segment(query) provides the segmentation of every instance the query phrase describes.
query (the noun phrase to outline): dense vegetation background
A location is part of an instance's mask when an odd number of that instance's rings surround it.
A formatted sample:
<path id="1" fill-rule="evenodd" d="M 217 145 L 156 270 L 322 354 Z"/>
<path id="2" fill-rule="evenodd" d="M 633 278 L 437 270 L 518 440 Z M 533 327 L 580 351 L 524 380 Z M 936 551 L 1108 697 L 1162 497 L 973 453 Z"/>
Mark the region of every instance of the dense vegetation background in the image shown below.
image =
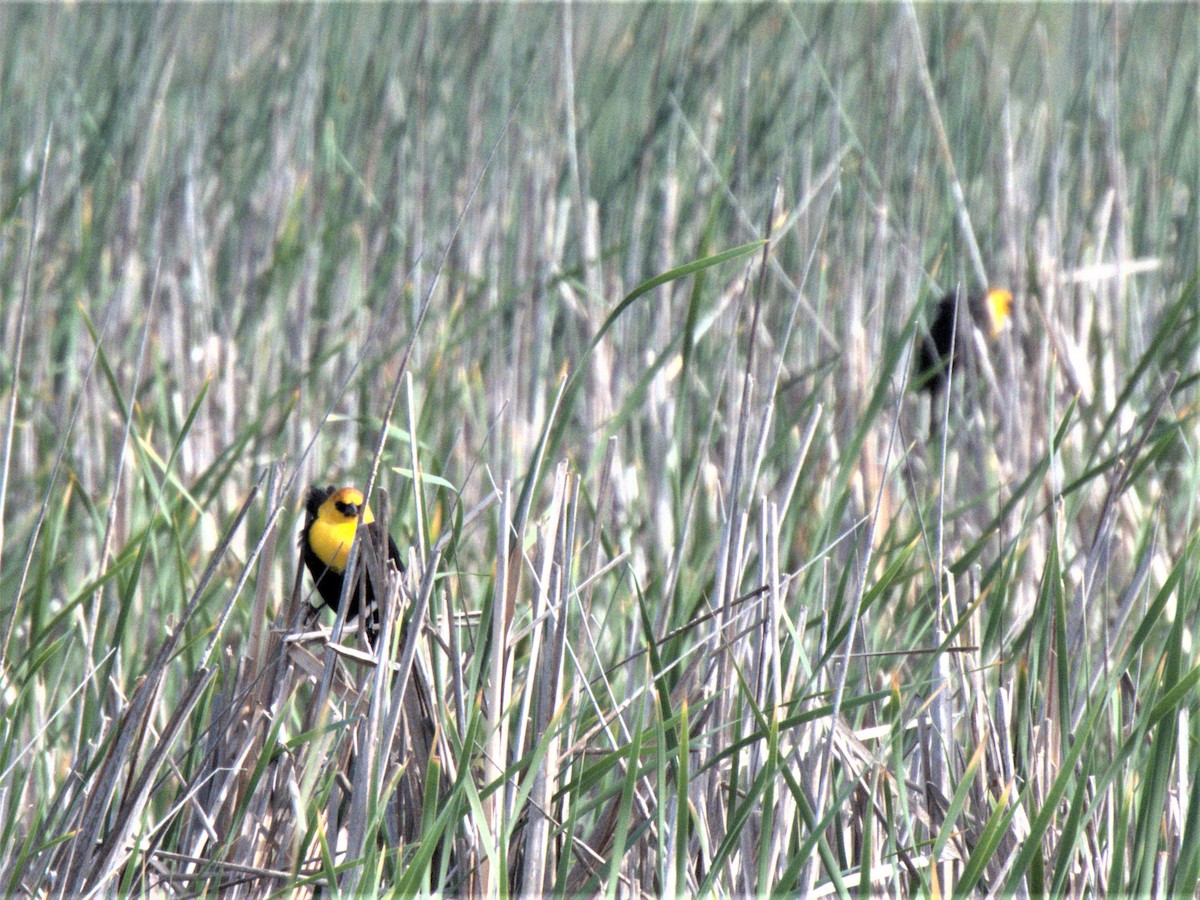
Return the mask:
<path id="1" fill-rule="evenodd" d="M 1200 11 L 1188 6 L 970 6 L 2 6 L 0 11 L 0 892 L 74 895 L 117 890 L 255 894 L 334 883 L 347 891 L 715 893 L 1175 892 L 1194 895 L 1200 876 L 1197 692 L 1197 271 L 1200 264 Z M 397 603 L 422 627 L 395 628 L 381 668 L 313 638 L 283 643 L 307 591 L 294 548 L 305 485 L 367 484 L 410 563 Z M 907 383 L 914 336 L 943 292 L 989 283 L 1014 290 L 1014 325 L 955 384 L 944 428 Z"/>

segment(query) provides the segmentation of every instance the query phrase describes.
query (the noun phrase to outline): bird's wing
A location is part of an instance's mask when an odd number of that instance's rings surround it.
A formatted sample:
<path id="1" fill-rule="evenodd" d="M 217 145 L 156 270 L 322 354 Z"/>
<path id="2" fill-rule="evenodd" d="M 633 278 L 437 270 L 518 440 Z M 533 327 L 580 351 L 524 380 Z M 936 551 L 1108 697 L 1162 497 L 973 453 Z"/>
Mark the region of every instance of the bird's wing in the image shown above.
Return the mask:
<path id="1" fill-rule="evenodd" d="M 391 562 L 393 562 L 399 571 L 403 572 L 405 570 L 400 551 L 395 541 L 389 533 L 387 541 L 388 543 L 388 556 Z"/>

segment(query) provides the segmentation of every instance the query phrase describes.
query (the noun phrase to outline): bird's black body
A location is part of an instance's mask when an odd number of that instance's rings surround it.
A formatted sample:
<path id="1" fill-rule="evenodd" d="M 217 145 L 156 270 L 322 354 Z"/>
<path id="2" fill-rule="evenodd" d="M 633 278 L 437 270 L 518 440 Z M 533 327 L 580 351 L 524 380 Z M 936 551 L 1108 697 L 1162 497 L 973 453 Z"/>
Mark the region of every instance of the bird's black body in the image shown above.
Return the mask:
<path id="1" fill-rule="evenodd" d="M 934 318 L 927 333 L 920 342 L 918 358 L 917 381 L 921 389 L 936 397 L 946 388 L 947 372 L 953 354 L 955 369 L 963 357 L 962 343 L 964 339 L 964 331 L 960 326 L 957 340 L 955 336 L 956 322 L 956 293 L 950 292 L 939 301 Z M 966 323 L 972 307 L 979 305 L 979 299 L 964 296 L 957 319 L 961 325 Z"/>

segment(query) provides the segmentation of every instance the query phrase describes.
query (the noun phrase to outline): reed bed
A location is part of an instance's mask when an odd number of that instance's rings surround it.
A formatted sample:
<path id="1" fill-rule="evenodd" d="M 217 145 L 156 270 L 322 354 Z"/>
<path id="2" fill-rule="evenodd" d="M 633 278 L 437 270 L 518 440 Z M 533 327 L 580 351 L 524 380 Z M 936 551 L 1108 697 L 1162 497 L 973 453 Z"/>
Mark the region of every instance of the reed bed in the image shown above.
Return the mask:
<path id="1" fill-rule="evenodd" d="M 802 895 L 1195 895 L 1200 881 L 1196 542 L 1200 143 L 1196 114 L 1200 12 L 1190 6 L 572 6 L 0 6 L 0 425 L 0 894 L 49 896 L 375 894 Z M 406 554 L 378 659 L 341 622 L 301 628 L 310 587 L 295 546 L 308 483 L 359 484 Z M 1014 324 L 955 384 L 943 409 L 908 388 L 914 340 L 943 292 L 1006 284 L 1017 296 Z"/>

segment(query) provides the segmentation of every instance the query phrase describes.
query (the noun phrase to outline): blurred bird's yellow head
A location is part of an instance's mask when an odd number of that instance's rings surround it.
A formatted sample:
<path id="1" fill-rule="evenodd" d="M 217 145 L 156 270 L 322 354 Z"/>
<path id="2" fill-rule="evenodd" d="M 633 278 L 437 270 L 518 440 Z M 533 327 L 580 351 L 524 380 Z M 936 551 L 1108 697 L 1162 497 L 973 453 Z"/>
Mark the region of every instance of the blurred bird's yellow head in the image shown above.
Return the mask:
<path id="1" fill-rule="evenodd" d="M 366 526 L 375 521 L 362 493 L 355 488 L 347 487 L 333 492 L 318 508 L 312 521 L 308 536 L 309 547 L 333 572 L 344 573 L 359 522 Z"/>
<path id="2" fill-rule="evenodd" d="M 992 288 L 987 291 L 985 301 L 990 337 L 994 339 L 1003 331 L 1011 318 L 1013 296 L 1007 289 Z"/>

